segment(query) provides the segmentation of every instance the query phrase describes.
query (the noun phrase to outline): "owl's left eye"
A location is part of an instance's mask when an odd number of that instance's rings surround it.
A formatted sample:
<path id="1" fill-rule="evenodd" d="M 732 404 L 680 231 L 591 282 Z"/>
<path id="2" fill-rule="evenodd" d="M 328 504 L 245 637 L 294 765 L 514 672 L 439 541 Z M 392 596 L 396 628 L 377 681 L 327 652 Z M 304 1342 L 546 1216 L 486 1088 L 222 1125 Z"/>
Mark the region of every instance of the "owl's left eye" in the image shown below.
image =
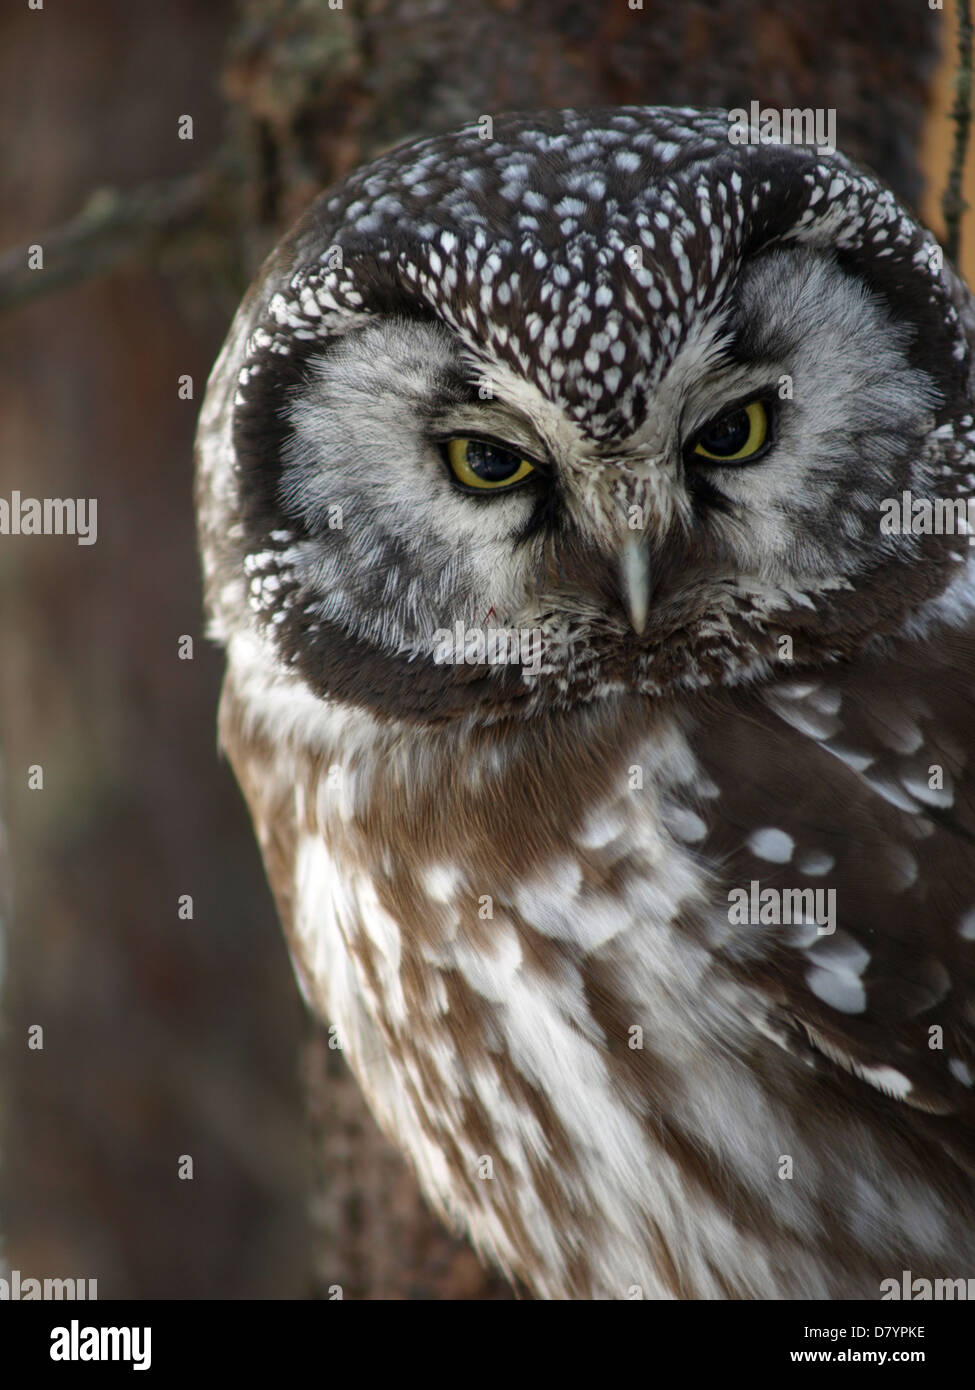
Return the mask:
<path id="1" fill-rule="evenodd" d="M 689 450 L 689 456 L 724 463 L 738 463 L 753 460 L 765 453 L 771 441 L 770 410 L 762 400 L 755 400 L 745 404 L 736 406 L 709 422 L 695 435 Z"/>
<path id="2" fill-rule="evenodd" d="M 516 452 L 489 441 L 465 437 L 454 437 L 445 442 L 445 455 L 454 478 L 464 487 L 481 491 L 496 491 L 513 488 L 534 472 L 534 465 Z"/>

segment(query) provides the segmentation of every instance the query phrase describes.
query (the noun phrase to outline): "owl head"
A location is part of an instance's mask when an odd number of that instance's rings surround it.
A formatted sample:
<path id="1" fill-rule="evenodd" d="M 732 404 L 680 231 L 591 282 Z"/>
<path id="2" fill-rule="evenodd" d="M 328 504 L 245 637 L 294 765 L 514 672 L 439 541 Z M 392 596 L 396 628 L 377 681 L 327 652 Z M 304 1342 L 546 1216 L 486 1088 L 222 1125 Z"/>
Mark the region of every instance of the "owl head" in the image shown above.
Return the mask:
<path id="1" fill-rule="evenodd" d="M 931 237 L 872 176 L 810 146 L 732 144 L 723 112 L 628 108 L 515 114 L 394 149 L 320 198 L 270 258 L 242 306 L 211 380 L 199 434 L 201 537 L 214 630 L 247 665 L 247 652 L 271 653 L 281 687 L 406 721 L 493 720 L 635 691 L 655 696 L 764 679 L 847 658 L 898 633 L 950 582 L 967 547 L 965 536 L 892 533 L 881 525 L 885 499 L 961 495 L 972 468 L 970 301 Z"/>

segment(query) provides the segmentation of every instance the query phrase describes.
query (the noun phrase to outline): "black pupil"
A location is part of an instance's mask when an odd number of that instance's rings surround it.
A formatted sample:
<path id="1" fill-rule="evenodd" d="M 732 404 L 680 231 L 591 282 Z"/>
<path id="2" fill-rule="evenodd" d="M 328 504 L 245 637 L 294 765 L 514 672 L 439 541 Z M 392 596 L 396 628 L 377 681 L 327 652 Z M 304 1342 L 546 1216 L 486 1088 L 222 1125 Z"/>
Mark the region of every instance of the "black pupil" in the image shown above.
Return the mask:
<path id="1" fill-rule="evenodd" d="M 707 452 L 720 456 L 728 456 L 736 454 L 747 445 L 751 430 L 750 420 L 745 409 L 741 408 L 730 412 L 707 427 L 699 437 L 699 443 Z"/>
<path id="2" fill-rule="evenodd" d="M 521 461 L 518 456 L 509 451 L 484 441 L 470 440 L 467 445 L 466 462 L 476 476 L 486 482 L 502 482 L 512 477 L 520 469 Z"/>

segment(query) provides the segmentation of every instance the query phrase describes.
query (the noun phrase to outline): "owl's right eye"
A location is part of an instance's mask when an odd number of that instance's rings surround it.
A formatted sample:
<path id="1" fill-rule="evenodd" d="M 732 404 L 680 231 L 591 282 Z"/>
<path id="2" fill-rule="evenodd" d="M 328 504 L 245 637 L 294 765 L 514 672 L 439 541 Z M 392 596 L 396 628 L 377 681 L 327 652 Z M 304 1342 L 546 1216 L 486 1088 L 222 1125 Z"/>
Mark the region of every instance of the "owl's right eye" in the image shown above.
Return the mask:
<path id="1" fill-rule="evenodd" d="M 454 437 L 445 442 L 444 451 L 447 462 L 456 481 L 466 489 L 481 491 L 497 491 L 510 489 L 528 478 L 534 471 L 534 465 L 516 452 L 494 442 L 468 437 Z"/>
<path id="2" fill-rule="evenodd" d="M 772 441 L 770 409 L 761 398 L 734 406 L 706 424 L 690 443 L 688 453 L 690 459 L 702 459 L 725 464 L 756 461 L 766 453 Z"/>

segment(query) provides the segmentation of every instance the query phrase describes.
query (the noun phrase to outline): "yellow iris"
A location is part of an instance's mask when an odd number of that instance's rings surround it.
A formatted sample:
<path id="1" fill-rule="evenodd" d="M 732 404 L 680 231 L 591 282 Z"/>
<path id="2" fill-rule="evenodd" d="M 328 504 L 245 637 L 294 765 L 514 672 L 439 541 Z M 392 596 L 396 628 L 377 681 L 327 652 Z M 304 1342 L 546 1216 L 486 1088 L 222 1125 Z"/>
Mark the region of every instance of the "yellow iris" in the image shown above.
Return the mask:
<path id="1" fill-rule="evenodd" d="M 735 462 L 747 459 L 758 452 L 767 442 L 769 430 L 768 411 L 762 401 L 753 401 L 747 405 L 735 408 L 711 423 L 702 431 L 693 450 L 694 455 L 720 462 Z"/>
<path id="2" fill-rule="evenodd" d="M 533 465 L 514 451 L 486 441 L 463 437 L 449 439 L 446 446 L 447 457 L 451 470 L 459 482 L 468 487 L 484 490 L 498 490 L 512 487 L 534 471 Z"/>

